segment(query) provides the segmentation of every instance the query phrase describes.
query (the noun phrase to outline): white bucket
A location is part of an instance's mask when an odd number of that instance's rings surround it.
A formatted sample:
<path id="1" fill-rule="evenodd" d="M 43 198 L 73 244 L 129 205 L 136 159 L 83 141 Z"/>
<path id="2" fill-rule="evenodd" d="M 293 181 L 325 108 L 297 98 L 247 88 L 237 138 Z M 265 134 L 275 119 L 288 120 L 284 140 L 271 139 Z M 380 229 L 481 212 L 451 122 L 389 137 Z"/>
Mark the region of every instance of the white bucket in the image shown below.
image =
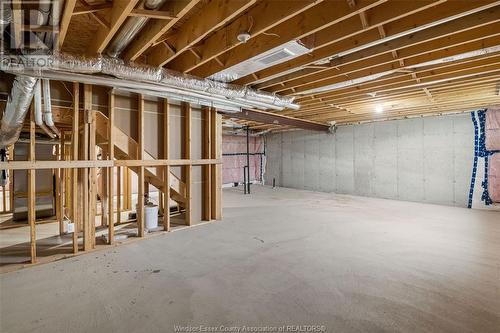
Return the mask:
<path id="1" fill-rule="evenodd" d="M 144 227 L 147 230 L 158 228 L 158 205 L 154 205 L 150 204 L 152 205 L 145 205 L 144 208 L 144 218 L 145 222 Z"/>

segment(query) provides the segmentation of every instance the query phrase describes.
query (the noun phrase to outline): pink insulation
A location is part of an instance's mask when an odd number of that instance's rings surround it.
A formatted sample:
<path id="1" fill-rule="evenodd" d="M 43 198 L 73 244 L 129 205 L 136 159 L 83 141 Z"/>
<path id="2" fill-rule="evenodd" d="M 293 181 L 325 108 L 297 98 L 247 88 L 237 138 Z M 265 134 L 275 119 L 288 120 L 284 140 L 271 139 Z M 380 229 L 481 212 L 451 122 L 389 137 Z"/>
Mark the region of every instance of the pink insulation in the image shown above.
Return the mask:
<path id="1" fill-rule="evenodd" d="M 244 179 L 243 167 L 247 165 L 246 156 L 246 136 L 227 135 L 223 135 L 222 142 L 223 164 L 222 171 L 223 183 L 226 184 L 238 182 L 242 183 Z M 264 156 L 260 154 L 250 155 L 250 181 L 254 180 L 261 181 L 261 162 L 264 167 Z M 250 153 L 262 153 L 264 152 L 264 143 L 262 137 L 249 137 L 249 149 Z"/>
<path id="2" fill-rule="evenodd" d="M 489 157 L 488 180 L 488 192 L 492 201 L 495 202 L 500 202 L 500 154 L 494 154 Z"/>
<path id="3" fill-rule="evenodd" d="M 500 150 L 500 106 L 492 107 L 487 109 L 489 110 L 486 113 L 486 150 L 493 151 Z"/>
<path id="4" fill-rule="evenodd" d="M 486 113 L 486 124 L 485 143 L 487 151 L 496 151 L 500 150 L 500 106 L 489 107 Z M 489 195 L 493 202 L 500 202 L 500 153 L 495 153 L 489 157 L 488 184 L 488 189 Z"/>
<path id="5" fill-rule="evenodd" d="M 488 191 L 491 198 L 493 202 L 500 202 L 500 152 L 492 155 L 489 159 L 488 182 Z"/>

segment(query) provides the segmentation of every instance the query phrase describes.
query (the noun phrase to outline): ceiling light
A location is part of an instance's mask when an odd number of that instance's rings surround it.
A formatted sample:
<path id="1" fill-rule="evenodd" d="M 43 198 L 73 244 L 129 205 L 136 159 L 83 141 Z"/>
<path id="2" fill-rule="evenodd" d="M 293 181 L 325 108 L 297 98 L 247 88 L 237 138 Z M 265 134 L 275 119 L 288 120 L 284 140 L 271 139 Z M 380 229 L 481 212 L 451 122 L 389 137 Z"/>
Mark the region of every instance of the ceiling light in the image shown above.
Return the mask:
<path id="1" fill-rule="evenodd" d="M 382 105 L 378 105 L 376 106 L 375 107 L 375 112 L 378 113 L 382 113 L 384 110 Z"/>
<path id="2" fill-rule="evenodd" d="M 237 35 L 237 39 L 242 43 L 246 43 L 251 37 L 250 33 L 246 32 L 241 32 L 241 33 Z"/>

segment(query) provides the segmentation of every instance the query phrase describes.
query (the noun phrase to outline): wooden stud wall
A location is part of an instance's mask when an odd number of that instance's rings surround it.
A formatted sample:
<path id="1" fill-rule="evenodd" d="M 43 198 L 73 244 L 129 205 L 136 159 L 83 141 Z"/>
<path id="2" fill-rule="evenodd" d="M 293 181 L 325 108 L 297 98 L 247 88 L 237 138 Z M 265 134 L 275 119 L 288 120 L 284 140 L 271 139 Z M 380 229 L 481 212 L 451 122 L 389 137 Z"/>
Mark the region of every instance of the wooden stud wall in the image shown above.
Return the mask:
<path id="1" fill-rule="evenodd" d="M 144 170 L 144 166 L 140 165 L 138 173 L 138 195 L 137 212 L 138 236 L 143 238 L 144 234 L 144 203 L 145 185 Z M 139 95 L 138 126 L 138 151 L 137 153 L 138 159 L 142 160 L 144 156 L 144 97 L 141 95 Z"/>
<path id="2" fill-rule="evenodd" d="M 114 181 L 114 172 L 115 168 L 111 167 L 107 169 L 108 171 L 107 183 L 106 186 L 108 191 L 107 195 L 108 199 L 108 216 L 107 220 L 108 226 L 108 242 L 110 245 L 114 243 L 114 215 L 115 217 L 114 208 L 114 188 L 115 190 Z M 109 94 L 108 117 L 108 159 L 114 162 L 114 121 L 115 97 L 114 92 L 112 89 Z M 103 192 L 107 190 L 104 188 Z"/>
<path id="3" fill-rule="evenodd" d="M 184 150 L 184 154 L 183 158 L 189 160 L 191 159 L 191 141 L 192 119 L 192 112 L 191 107 L 189 103 L 183 102 L 181 106 L 184 117 L 184 136 L 183 140 Z M 183 180 L 186 185 L 186 193 L 185 216 L 185 222 L 189 227 L 192 223 L 192 169 L 192 165 L 187 165 L 183 167 Z"/>
<path id="4" fill-rule="evenodd" d="M 30 230 L 30 255 L 32 264 L 37 262 L 36 241 L 35 172 L 40 169 L 52 169 L 56 179 L 56 207 L 59 232 L 63 236 L 73 225 L 71 253 L 75 254 L 96 248 L 96 225 L 98 184 L 96 171 L 100 168 L 104 179 L 100 199 L 105 214 L 100 217 L 104 220 L 98 228 L 103 231 L 107 228 L 108 244 L 114 244 L 115 225 L 127 221 L 122 221 L 120 212 L 131 210 L 132 203 L 131 170 L 138 173 L 138 198 L 137 215 L 138 237 L 145 236 L 144 222 L 144 201 L 146 169 L 152 167 L 157 168 L 162 184 L 163 230 L 171 231 L 170 216 L 171 192 L 176 181 L 171 173 L 173 165 L 181 168 L 183 186 L 180 191 L 185 193 L 185 201 L 181 204 L 187 226 L 193 225 L 193 165 L 202 169 L 202 220 L 208 221 L 220 218 L 221 167 L 222 159 L 220 148 L 221 140 L 221 116 L 212 108 L 202 108 L 202 159 L 192 159 L 193 112 L 189 103 L 181 103 L 182 127 L 181 148 L 181 159 L 170 159 L 171 143 L 169 139 L 171 115 L 169 101 L 165 99 L 160 102 L 163 113 L 163 150 L 160 155 L 161 159 L 145 159 L 144 140 L 144 96 L 138 94 L 138 135 L 136 160 L 116 158 L 115 151 L 117 146 L 115 120 L 115 94 L 112 89 L 109 93 L 108 108 L 108 118 L 105 130 L 110 139 L 104 144 L 98 138 L 103 129 L 102 123 L 97 124 L 97 112 L 92 100 L 93 85 L 74 83 L 72 89 L 71 120 L 66 128 L 62 128 L 57 151 L 57 160 L 51 161 L 35 160 L 35 123 L 32 114 L 29 120 L 30 142 L 29 157 L 27 161 L 14 161 L 0 162 L 0 168 L 11 173 L 15 170 L 28 170 L 28 219 Z M 102 149 L 102 158 L 98 159 L 99 149 Z M 12 148 L 8 153 L 12 156 Z M 116 197 L 116 208 L 114 203 Z"/>
<path id="5" fill-rule="evenodd" d="M 31 264 L 36 262 L 36 201 L 35 195 L 36 196 L 35 180 L 36 170 L 32 169 L 28 169 L 28 220 L 30 228 L 30 244 Z M 35 161 L 35 129 L 34 110 L 35 109 L 31 108 L 30 115 L 30 141 L 28 157 L 29 161 Z"/>

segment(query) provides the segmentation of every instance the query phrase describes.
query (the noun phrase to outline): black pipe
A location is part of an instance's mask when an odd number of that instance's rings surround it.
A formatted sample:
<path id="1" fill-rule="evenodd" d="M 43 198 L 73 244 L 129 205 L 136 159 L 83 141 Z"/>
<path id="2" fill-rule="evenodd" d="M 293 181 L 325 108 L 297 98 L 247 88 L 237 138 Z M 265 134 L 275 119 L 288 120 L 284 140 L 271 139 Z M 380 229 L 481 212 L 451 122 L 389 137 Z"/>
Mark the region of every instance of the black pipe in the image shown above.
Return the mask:
<path id="1" fill-rule="evenodd" d="M 246 143 L 247 149 L 246 153 L 247 159 L 247 170 L 248 174 L 247 179 L 247 185 L 246 183 L 247 189 L 246 193 L 250 194 L 250 161 L 249 142 L 249 126 L 247 126 L 246 129 Z"/>
<path id="2" fill-rule="evenodd" d="M 244 171 L 243 169 L 244 173 L 244 194 L 247 194 L 247 185 L 246 187 L 247 181 L 247 166 L 245 166 L 243 167 Z"/>

